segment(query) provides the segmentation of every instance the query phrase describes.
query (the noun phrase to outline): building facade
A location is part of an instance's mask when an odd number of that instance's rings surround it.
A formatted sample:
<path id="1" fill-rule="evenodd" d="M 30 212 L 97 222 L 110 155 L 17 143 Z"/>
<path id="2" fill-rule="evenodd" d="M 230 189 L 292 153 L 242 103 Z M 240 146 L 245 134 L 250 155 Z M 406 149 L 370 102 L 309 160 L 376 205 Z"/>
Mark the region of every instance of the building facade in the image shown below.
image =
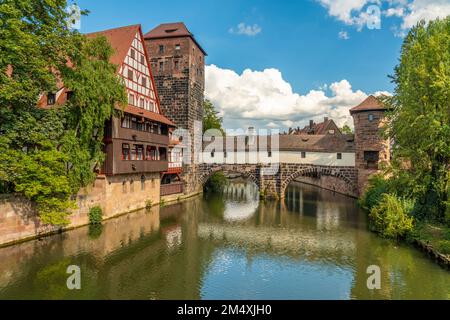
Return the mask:
<path id="1" fill-rule="evenodd" d="M 199 161 L 199 153 L 194 150 L 195 146 L 201 146 L 201 142 L 205 78 L 205 62 L 206 52 L 199 44 L 183 23 L 169 23 L 159 25 L 144 36 L 147 50 L 151 58 L 151 65 L 161 105 L 161 109 L 168 118 L 178 126 L 177 134 L 183 137 L 185 145 L 190 146 L 189 149 L 185 149 L 183 155 L 183 168 L 181 175 L 184 185 L 184 192 L 188 194 L 199 191 L 195 189 L 197 177 L 196 165 Z"/>
<path id="2" fill-rule="evenodd" d="M 389 163 L 391 158 L 391 145 L 390 140 L 382 137 L 382 128 L 386 121 L 385 114 L 387 110 L 381 101 L 377 98 L 371 95 L 359 105 L 349 110 L 354 120 L 355 140 L 355 165 L 358 171 L 358 183 L 359 193 L 362 194 L 370 176 L 379 171 L 383 165 Z"/>

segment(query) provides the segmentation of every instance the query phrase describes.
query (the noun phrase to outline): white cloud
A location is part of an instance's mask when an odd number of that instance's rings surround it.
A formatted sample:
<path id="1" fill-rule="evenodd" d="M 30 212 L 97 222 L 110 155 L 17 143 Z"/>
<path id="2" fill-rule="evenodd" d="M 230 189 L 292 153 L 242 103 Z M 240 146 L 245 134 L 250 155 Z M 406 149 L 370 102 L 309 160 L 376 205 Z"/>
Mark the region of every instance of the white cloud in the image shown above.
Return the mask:
<path id="1" fill-rule="evenodd" d="M 248 25 L 242 22 L 237 25 L 237 29 L 231 28 L 229 30 L 230 33 L 232 33 L 240 35 L 255 36 L 261 32 L 263 30 L 262 29 L 258 24 Z"/>
<path id="2" fill-rule="evenodd" d="M 400 36 L 404 34 L 404 30 L 407 30 L 422 20 L 426 22 L 439 18 L 444 18 L 450 14 L 450 0 L 315 0 L 327 9 L 329 15 L 346 24 L 356 26 L 359 31 L 369 23 L 376 23 L 381 22 L 382 17 L 391 18 L 395 17 L 403 19 L 399 27 L 393 28 L 394 34 Z M 377 6 L 380 10 L 382 16 L 377 16 L 375 11 L 369 12 L 373 5 Z M 381 8 L 386 8 L 382 13 Z"/>
<path id="3" fill-rule="evenodd" d="M 338 35 L 339 38 L 344 40 L 348 40 L 349 38 L 348 33 L 345 31 L 340 31 Z"/>
<path id="4" fill-rule="evenodd" d="M 450 14 L 450 1 L 446 0 L 415 0 L 410 4 L 408 6 L 408 10 L 407 14 L 403 17 L 402 29 L 409 29 L 421 20 L 425 20 L 427 22 L 439 18 L 444 18 Z"/>
<path id="5" fill-rule="evenodd" d="M 223 116 L 225 128 L 236 128 L 243 126 L 253 125 L 258 128 L 263 126 L 272 127 L 276 126 L 284 128 L 304 125 L 311 119 L 322 121 L 323 117 L 329 117 L 333 119 L 341 126 L 345 124 L 352 126 L 353 123 L 348 110 L 363 101 L 368 95 L 360 90 L 354 90 L 349 82 L 344 79 L 326 86 L 327 90 L 312 90 L 303 95 L 293 91 L 292 87 L 282 76 L 281 72 L 276 69 L 266 69 L 262 71 L 255 71 L 248 69 L 239 74 L 232 70 L 224 69 L 210 64 L 206 69 L 206 81 L 205 96 L 216 106 Z"/>
<path id="6" fill-rule="evenodd" d="M 351 25 L 354 24 L 354 19 L 353 12 L 359 13 L 369 1 L 367 0 L 315 0 L 317 1 L 328 10 L 328 14 L 347 24 Z"/>
<path id="7" fill-rule="evenodd" d="M 389 8 L 383 13 L 388 17 L 396 16 L 399 17 L 403 17 L 404 15 L 404 8 L 402 7 L 399 7 L 395 8 Z"/>

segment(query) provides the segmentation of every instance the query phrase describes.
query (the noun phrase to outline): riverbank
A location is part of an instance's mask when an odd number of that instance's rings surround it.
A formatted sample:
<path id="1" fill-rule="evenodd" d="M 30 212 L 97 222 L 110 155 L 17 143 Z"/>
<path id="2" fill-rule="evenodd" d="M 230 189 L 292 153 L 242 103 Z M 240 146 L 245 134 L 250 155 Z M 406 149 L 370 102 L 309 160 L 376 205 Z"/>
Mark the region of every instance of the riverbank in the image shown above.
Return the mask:
<path id="1" fill-rule="evenodd" d="M 411 237 L 414 245 L 418 248 L 424 252 L 431 258 L 444 267 L 450 270 L 450 228 L 444 226 L 440 226 L 427 223 L 425 223 L 415 227 L 412 237 Z"/>
<path id="2" fill-rule="evenodd" d="M 64 227 L 47 225 L 42 224 L 36 211 L 33 204 L 29 201 L 21 196 L 16 194 L 4 194 L 0 195 L 0 248 L 11 246 L 25 242 L 46 237 L 84 227 L 90 224 L 88 214 L 90 207 L 100 204 L 101 208 L 105 208 L 104 202 L 107 202 L 107 197 L 98 192 L 90 191 L 80 195 L 79 194 L 77 203 L 78 207 L 70 217 L 70 224 Z M 137 201 L 131 206 L 116 207 L 115 210 L 104 210 L 103 221 L 105 221 L 127 215 L 146 208 L 146 203 L 143 201 Z M 163 197 L 158 201 L 152 202 L 152 207 L 157 206 L 171 204 L 184 201 L 201 194 L 201 191 L 189 194 L 185 194 Z M 105 206 L 109 209 L 109 206 Z"/>

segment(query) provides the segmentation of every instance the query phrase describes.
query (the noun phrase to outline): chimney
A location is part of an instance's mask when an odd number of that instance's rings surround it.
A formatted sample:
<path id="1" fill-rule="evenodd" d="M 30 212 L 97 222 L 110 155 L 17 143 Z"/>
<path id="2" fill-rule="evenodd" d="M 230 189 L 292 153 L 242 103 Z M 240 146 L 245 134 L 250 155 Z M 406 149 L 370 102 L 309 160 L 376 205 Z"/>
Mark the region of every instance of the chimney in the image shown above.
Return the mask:
<path id="1" fill-rule="evenodd" d="M 310 129 L 312 129 L 314 125 L 314 124 L 313 120 L 310 120 L 310 124 L 309 125 Z"/>
<path id="2" fill-rule="evenodd" d="M 326 122 L 330 119 L 328 117 L 324 117 L 324 122 Z"/>

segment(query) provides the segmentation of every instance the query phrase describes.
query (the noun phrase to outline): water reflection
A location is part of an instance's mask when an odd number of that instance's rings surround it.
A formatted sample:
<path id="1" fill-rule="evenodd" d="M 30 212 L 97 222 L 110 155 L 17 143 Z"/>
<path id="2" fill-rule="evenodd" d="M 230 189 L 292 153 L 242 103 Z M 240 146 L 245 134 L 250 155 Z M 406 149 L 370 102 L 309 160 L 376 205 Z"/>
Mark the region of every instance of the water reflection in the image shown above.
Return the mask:
<path id="1" fill-rule="evenodd" d="M 224 196 L 198 198 L 166 207 L 137 212 L 106 222 L 100 231 L 84 228 L 36 241 L 0 249 L 0 299 L 228 299 L 360 299 L 449 298 L 450 274 L 433 263 L 416 250 L 381 239 L 367 231 L 366 220 L 352 199 L 304 185 L 294 184 L 289 187 L 286 202 L 258 202 L 258 190 L 254 184 L 236 180 L 225 192 Z M 69 291 L 66 287 L 66 267 L 72 264 L 80 265 L 82 272 L 82 291 Z M 373 264 L 380 265 L 382 272 L 382 289 L 373 291 L 366 288 L 366 267 Z"/>

